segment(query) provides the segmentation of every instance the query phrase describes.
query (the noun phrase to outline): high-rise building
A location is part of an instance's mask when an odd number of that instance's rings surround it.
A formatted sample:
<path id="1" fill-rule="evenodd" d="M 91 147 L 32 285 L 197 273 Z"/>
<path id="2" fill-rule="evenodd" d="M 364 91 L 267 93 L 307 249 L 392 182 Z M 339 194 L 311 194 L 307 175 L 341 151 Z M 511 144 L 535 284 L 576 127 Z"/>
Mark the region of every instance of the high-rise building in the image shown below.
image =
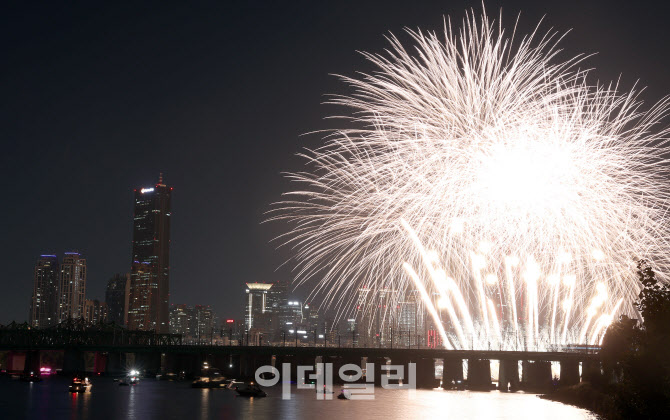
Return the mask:
<path id="1" fill-rule="evenodd" d="M 192 329 L 194 337 L 200 344 L 210 343 L 212 341 L 215 330 L 216 322 L 216 316 L 209 305 L 195 305 L 193 310 Z"/>
<path id="2" fill-rule="evenodd" d="M 89 323 L 93 324 L 97 324 L 101 322 L 107 322 L 108 310 L 107 306 L 105 302 L 101 302 L 96 299 L 94 300 L 86 299 L 84 305 L 84 320 Z"/>
<path id="3" fill-rule="evenodd" d="M 398 329 L 396 334 L 398 337 L 397 341 L 400 345 L 415 346 L 420 342 L 425 333 L 424 318 L 421 302 L 420 293 L 416 290 L 406 290 L 399 302 Z"/>
<path id="4" fill-rule="evenodd" d="M 153 187 L 140 188 L 135 190 L 132 258 L 128 318 L 128 329 L 154 331 L 166 334 L 169 330 L 169 258 L 170 236 L 171 196 L 172 188 L 164 185 L 161 173 L 158 183 Z"/>
<path id="5" fill-rule="evenodd" d="M 191 328 L 192 320 L 192 315 L 193 309 L 184 304 L 170 304 L 170 333 L 177 334 L 181 334 L 184 340 L 185 339 L 192 336 Z"/>
<path id="6" fill-rule="evenodd" d="M 49 327 L 58 323 L 58 298 L 59 268 L 58 259 L 56 255 L 41 255 L 35 266 L 34 273 L 33 292 L 31 301 L 30 316 L 30 325 L 35 328 Z"/>
<path id="7" fill-rule="evenodd" d="M 267 294 L 273 285 L 272 283 L 246 283 L 246 288 L 247 300 L 245 310 L 245 324 L 248 331 L 254 328 L 266 331 L 270 328 L 270 318 L 269 313 L 267 310 Z"/>
<path id="8" fill-rule="evenodd" d="M 58 315 L 59 323 L 71 318 L 76 319 L 84 317 L 84 304 L 86 288 L 86 260 L 77 252 L 65 252 L 60 268 L 59 295 Z"/>
<path id="9" fill-rule="evenodd" d="M 108 313 L 107 318 L 108 321 L 120 325 L 125 326 L 127 322 L 127 317 L 130 283 L 130 273 L 124 274 L 116 274 L 108 281 L 105 296 L 105 301 Z"/>

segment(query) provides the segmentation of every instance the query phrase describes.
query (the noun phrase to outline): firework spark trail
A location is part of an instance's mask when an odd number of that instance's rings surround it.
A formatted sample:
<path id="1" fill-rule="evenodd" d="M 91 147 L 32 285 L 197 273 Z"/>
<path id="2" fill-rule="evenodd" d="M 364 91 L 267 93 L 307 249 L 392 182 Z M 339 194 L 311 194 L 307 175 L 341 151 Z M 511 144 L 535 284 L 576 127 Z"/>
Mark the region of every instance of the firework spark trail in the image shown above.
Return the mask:
<path id="1" fill-rule="evenodd" d="M 542 348 L 585 340 L 595 343 L 609 320 L 621 313 L 635 315 L 634 301 L 639 290 L 635 275 L 636 259 L 649 259 L 662 282 L 668 281 L 670 247 L 668 236 L 670 197 L 663 186 L 668 174 L 666 161 L 668 130 L 657 127 L 669 111 L 667 99 L 644 110 L 637 92 L 618 92 L 618 85 L 589 85 L 586 72 L 576 68 L 582 57 L 559 61 L 556 34 L 535 32 L 517 41 L 505 35 L 504 30 L 485 17 L 469 14 L 458 32 L 446 21 L 443 34 L 407 30 L 413 45 L 408 49 L 394 36 L 387 37 L 392 47 L 383 55 L 363 53 L 378 71 L 355 78 L 341 78 L 354 90 L 350 96 L 336 96 L 329 102 L 350 109 L 349 127 L 329 134 L 323 147 L 303 154 L 309 169 L 288 176 L 302 188 L 287 194 L 269 218 L 291 222 L 292 230 L 280 239 L 295 250 L 297 280 L 318 282 L 314 290 L 343 313 L 349 312 L 358 290 L 364 285 L 373 290 L 395 290 L 398 298 L 420 278 L 426 290 L 422 302 L 429 311 L 446 309 L 443 342 L 461 348 L 494 344 L 504 347 Z"/>

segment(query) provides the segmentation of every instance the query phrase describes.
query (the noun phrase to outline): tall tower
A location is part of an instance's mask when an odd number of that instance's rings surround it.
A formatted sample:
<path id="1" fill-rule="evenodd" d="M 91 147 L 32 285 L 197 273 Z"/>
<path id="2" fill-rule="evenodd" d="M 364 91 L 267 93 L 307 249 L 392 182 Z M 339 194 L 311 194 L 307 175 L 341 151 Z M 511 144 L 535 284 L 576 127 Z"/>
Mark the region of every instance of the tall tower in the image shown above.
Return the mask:
<path id="1" fill-rule="evenodd" d="M 269 327 L 269 311 L 267 311 L 267 292 L 272 288 L 272 283 L 246 283 L 246 288 L 247 300 L 245 310 L 245 323 L 248 330 L 254 328 L 267 331 Z"/>
<path id="2" fill-rule="evenodd" d="M 84 306 L 86 286 L 86 260 L 77 252 L 65 252 L 61 266 L 59 292 L 58 318 L 60 323 L 70 318 L 77 319 L 84 316 Z"/>
<path id="3" fill-rule="evenodd" d="M 133 238 L 130 289 L 128 312 L 128 328 L 134 330 L 155 331 L 161 333 L 169 333 L 169 256 L 170 236 L 171 194 L 172 188 L 164 185 L 161 173 L 158 183 L 153 187 L 140 188 L 135 190 Z"/>
<path id="4" fill-rule="evenodd" d="M 30 325 L 35 328 L 42 328 L 51 326 L 57 324 L 58 320 L 58 295 L 59 267 L 57 255 L 41 255 L 35 266 L 34 273 L 34 284 L 30 312 Z"/>

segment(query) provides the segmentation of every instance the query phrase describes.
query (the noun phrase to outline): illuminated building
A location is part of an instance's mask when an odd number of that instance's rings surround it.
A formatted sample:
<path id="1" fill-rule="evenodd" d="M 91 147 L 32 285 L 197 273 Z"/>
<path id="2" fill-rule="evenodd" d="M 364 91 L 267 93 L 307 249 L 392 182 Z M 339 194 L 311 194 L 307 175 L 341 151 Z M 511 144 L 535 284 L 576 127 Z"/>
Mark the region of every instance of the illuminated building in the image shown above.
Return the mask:
<path id="1" fill-rule="evenodd" d="M 185 304 L 170 304 L 170 333 L 181 334 L 183 338 L 192 337 L 191 324 L 193 309 Z"/>
<path id="2" fill-rule="evenodd" d="M 60 269 L 58 317 L 60 323 L 68 319 L 77 319 L 84 316 L 84 304 L 86 288 L 86 260 L 77 252 L 65 252 Z"/>
<path id="3" fill-rule="evenodd" d="M 30 310 L 30 325 L 35 328 L 54 326 L 58 321 L 58 294 L 59 270 L 58 259 L 56 255 L 41 255 L 35 266 L 33 291 Z"/>
<path id="4" fill-rule="evenodd" d="M 198 343 L 203 344 L 207 344 L 212 342 L 215 331 L 216 320 L 216 316 L 209 305 L 195 305 L 193 310 L 192 329 L 193 334 Z"/>
<path id="5" fill-rule="evenodd" d="M 128 314 L 128 328 L 134 330 L 154 331 L 164 333 L 169 332 L 169 266 L 171 187 L 167 187 L 163 182 L 161 173 L 158 183 L 153 187 L 135 189 L 132 259 Z"/>
<path id="6" fill-rule="evenodd" d="M 270 283 L 246 283 L 246 288 L 247 300 L 245 310 L 245 325 L 248 330 L 255 328 L 266 331 L 270 326 L 270 321 L 269 313 L 267 310 L 267 294 L 273 285 Z"/>
<path id="7" fill-rule="evenodd" d="M 108 308 L 106 303 L 98 300 L 94 300 L 86 299 L 84 305 L 84 319 L 89 323 L 93 324 L 97 324 L 101 322 L 106 322 L 108 314 Z"/>

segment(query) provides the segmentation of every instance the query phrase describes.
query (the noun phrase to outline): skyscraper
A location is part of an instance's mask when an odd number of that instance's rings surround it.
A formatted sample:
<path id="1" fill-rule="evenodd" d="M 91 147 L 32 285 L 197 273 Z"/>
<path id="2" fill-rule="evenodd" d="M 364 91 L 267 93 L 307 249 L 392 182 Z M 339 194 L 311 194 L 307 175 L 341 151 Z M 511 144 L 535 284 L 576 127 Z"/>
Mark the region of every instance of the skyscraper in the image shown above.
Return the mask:
<path id="1" fill-rule="evenodd" d="M 87 299 L 86 298 L 84 306 L 84 319 L 89 323 L 94 324 L 98 324 L 102 322 L 107 322 L 108 310 L 107 306 L 105 302 L 101 302 L 97 299 L 93 300 Z"/>
<path id="2" fill-rule="evenodd" d="M 193 309 L 184 304 L 170 304 L 170 332 L 174 334 L 181 334 L 185 342 L 192 334 L 191 328 L 193 313 Z"/>
<path id="3" fill-rule="evenodd" d="M 127 317 L 130 282 L 130 273 L 124 274 L 117 274 L 108 281 L 105 296 L 105 301 L 107 305 L 107 309 L 108 313 L 107 318 L 109 322 L 113 322 L 119 325 L 125 326 L 127 321 Z"/>
<path id="4" fill-rule="evenodd" d="M 193 334 L 199 344 L 203 344 L 210 343 L 213 338 L 214 331 L 216 324 L 216 316 L 209 305 L 195 305 L 193 312 L 192 328 Z"/>
<path id="5" fill-rule="evenodd" d="M 58 322 L 58 294 L 59 270 L 58 259 L 56 255 L 41 255 L 35 266 L 34 273 L 34 284 L 30 312 L 30 325 L 35 328 L 48 327 L 54 325 Z"/>
<path id="6" fill-rule="evenodd" d="M 161 173 L 158 183 L 153 187 L 135 189 L 135 197 L 131 275 L 128 315 L 128 329 L 154 331 L 161 333 L 169 333 L 169 254 L 170 238 L 171 194 L 172 188 L 164 185 Z"/>
<path id="7" fill-rule="evenodd" d="M 86 260 L 77 252 L 65 252 L 62 263 L 60 274 L 58 316 L 59 322 L 65 321 L 70 318 L 76 319 L 84 316 L 84 304 L 86 288 Z"/>
<path id="8" fill-rule="evenodd" d="M 270 320 L 269 313 L 267 310 L 267 292 L 272 287 L 272 283 L 246 283 L 246 287 L 247 301 L 245 309 L 245 323 L 248 330 L 254 328 L 266 331 L 270 328 Z"/>

